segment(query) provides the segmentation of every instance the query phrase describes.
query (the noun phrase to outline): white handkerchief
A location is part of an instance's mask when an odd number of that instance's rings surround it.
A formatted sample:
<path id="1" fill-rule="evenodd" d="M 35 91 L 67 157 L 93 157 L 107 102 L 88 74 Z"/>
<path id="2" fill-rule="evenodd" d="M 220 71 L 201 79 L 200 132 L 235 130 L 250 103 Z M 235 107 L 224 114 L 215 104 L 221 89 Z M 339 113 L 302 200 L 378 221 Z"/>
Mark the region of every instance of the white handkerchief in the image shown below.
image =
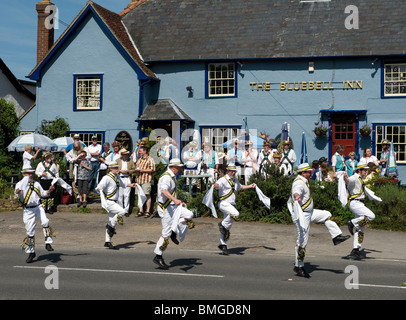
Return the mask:
<path id="1" fill-rule="evenodd" d="M 104 193 L 102 192 L 104 191 L 100 191 L 100 195 L 101 203 L 102 208 L 106 210 L 107 211 L 108 211 L 107 208 L 107 204 Z"/>
<path id="2" fill-rule="evenodd" d="M 215 207 L 213 203 L 213 194 L 214 186 L 211 186 L 211 187 L 204 197 L 202 203 L 211 209 L 212 215 L 216 218 L 218 217 L 216 211 Z"/>
<path id="3" fill-rule="evenodd" d="M 381 202 L 382 202 L 382 199 L 380 197 L 376 196 L 374 192 L 368 188 L 366 187 L 364 187 L 366 195 L 367 195 L 370 200 L 375 200 Z"/>
<path id="4" fill-rule="evenodd" d="M 269 209 L 270 209 L 271 201 L 269 197 L 265 196 L 258 186 L 256 186 L 255 189 L 258 196 L 262 203 Z"/>
<path id="5" fill-rule="evenodd" d="M 140 210 L 141 210 L 146 200 L 147 199 L 145 194 L 142 189 L 142 187 L 138 184 L 136 184 L 138 196 L 138 203 L 137 205 Z"/>

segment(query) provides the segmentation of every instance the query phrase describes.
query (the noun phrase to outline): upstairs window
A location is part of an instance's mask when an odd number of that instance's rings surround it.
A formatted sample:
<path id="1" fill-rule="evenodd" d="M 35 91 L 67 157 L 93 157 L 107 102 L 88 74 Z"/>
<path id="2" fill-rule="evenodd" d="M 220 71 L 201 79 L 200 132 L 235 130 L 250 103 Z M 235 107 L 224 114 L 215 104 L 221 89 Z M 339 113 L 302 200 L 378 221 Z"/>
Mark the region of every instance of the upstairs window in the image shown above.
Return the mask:
<path id="1" fill-rule="evenodd" d="M 209 63 L 208 66 L 207 76 L 208 84 L 207 89 L 207 95 L 209 98 L 218 97 L 236 97 L 236 88 L 235 63 Z"/>
<path id="2" fill-rule="evenodd" d="M 406 96 L 406 63 L 397 63 L 395 64 L 385 64 L 384 69 L 384 97 L 399 97 Z"/>
<path id="3" fill-rule="evenodd" d="M 93 75 L 91 76 L 74 76 L 75 82 L 75 90 L 74 109 L 82 111 L 85 110 L 102 110 L 102 75 Z"/>

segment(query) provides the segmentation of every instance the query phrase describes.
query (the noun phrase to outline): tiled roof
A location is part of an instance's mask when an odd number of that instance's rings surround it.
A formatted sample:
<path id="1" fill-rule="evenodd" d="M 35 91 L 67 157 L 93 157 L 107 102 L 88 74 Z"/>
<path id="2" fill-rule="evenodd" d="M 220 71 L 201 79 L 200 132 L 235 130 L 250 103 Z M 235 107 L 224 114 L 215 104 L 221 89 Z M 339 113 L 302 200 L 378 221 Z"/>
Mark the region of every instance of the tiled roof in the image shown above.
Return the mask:
<path id="1" fill-rule="evenodd" d="M 402 1 L 384 0 L 353 0 L 349 1 L 335 0 L 213 0 L 134 0 L 131 6 L 120 14 L 131 36 L 145 61 L 202 59 L 267 58 L 352 56 L 387 55 L 406 55 L 406 30 L 405 26 L 406 8 Z M 356 6 L 359 14 L 359 29 L 347 29 L 345 23 L 355 11 L 344 12 L 349 5 Z"/>
<path id="2" fill-rule="evenodd" d="M 160 120 L 185 120 L 194 121 L 182 110 L 170 99 L 159 99 L 149 103 L 140 117 L 138 117 L 137 121 Z"/>

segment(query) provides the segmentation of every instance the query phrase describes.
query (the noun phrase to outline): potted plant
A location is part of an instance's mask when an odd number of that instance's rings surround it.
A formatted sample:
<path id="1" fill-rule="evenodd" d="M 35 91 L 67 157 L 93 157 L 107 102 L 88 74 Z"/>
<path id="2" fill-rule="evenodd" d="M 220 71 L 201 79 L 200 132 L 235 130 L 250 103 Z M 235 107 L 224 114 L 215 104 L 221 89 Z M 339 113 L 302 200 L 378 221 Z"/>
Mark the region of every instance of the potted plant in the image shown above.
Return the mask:
<path id="1" fill-rule="evenodd" d="M 313 130 L 316 135 L 317 136 L 322 137 L 320 136 L 325 136 L 329 130 L 329 127 L 327 127 L 322 124 L 321 124 L 317 126 Z"/>
<path id="2" fill-rule="evenodd" d="M 359 128 L 359 132 L 362 136 L 366 137 L 370 135 L 373 130 L 372 129 L 370 125 L 367 124 L 363 125 L 363 126 Z"/>

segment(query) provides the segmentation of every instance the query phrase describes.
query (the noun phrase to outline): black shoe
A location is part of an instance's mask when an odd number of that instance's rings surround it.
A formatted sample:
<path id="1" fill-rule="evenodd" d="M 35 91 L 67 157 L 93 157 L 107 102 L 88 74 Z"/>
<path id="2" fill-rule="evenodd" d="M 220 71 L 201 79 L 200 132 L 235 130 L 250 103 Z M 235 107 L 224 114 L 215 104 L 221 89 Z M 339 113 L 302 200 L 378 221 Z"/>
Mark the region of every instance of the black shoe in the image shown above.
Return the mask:
<path id="1" fill-rule="evenodd" d="M 354 258 L 359 259 L 363 258 L 362 257 L 361 253 L 358 248 L 355 248 L 351 251 L 350 256 L 352 256 Z"/>
<path id="2" fill-rule="evenodd" d="M 229 252 L 226 245 L 219 245 L 218 247 L 222 252 L 224 255 L 228 255 L 229 253 Z"/>
<path id="3" fill-rule="evenodd" d="M 351 235 L 354 235 L 354 230 L 353 232 L 354 226 L 354 225 L 350 219 L 348 222 L 347 220 L 347 226 L 349 231 Z"/>
<path id="4" fill-rule="evenodd" d="M 172 231 L 171 235 L 170 237 L 173 242 L 177 245 L 179 244 L 179 242 L 177 238 L 177 234 L 176 233 Z"/>
<path id="5" fill-rule="evenodd" d="M 159 266 L 161 268 L 165 270 L 167 270 L 169 267 L 165 262 L 163 258 L 161 257 L 163 256 L 156 255 L 153 260 L 153 262 Z"/>
<path id="6" fill-rule="evenodd" d="M 78 202 L 77 205 L 78 209 L 82 204 L 82 202 Z"/>
<path id="7" fill-rule="evenodd" d="M 345 241 L 351 237 L 348 235 L 344 236 L 340 235 L 338 237 L 337 235 L 334 239 L 333 237 L 333 241 L 334 245 L 337 245 Z"/>
<path id="8" fill-rule="evenodd" d="M 36 254 L 34 253 L 30 253 L 27 259 L 26 258 L 26 263 L 31 263 L 36 256 Z"/>
<path id="9" fill-rule="evenodd" d="M 46 246 L 45 247 L 47 251 L 54 251 L 54 250 L 50 244 L 46 244 Z"/>
<path id="10" fill-rule="evenodd" d="M 111 249 L 116 249 L 116 247 L 111 244 L 113 243 L 109 242 L 105 242 L 104 247 Z"/>
<path id="11" fill-rule="evenodd" d="M 299 267 L 295 266 L 293 270 L 296 274 L 298 276 L 306 278 L 310 278 L 310 275 L 308 274 L 304 268 L 305 267 Z"/>

